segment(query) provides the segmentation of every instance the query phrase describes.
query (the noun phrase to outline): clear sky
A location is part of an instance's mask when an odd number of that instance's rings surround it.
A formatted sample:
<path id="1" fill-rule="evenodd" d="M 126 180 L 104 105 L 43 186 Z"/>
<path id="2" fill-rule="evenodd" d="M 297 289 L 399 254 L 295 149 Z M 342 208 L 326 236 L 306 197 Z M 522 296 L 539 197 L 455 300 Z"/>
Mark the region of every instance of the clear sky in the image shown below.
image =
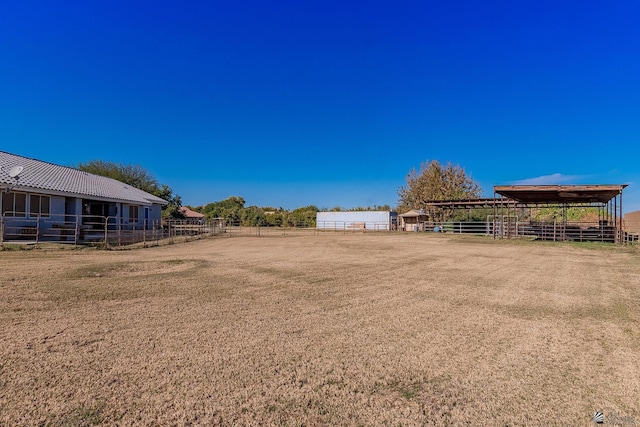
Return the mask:
<path id="1" fill-rule="evenodd" d="M 306 205 L 351 207 L 397 203 L 397 192 L 409 170 L 430 159 L 460 164 L 491 197 L 493 185 L 528 183 L 553 184 L 630 184 L 624 197 L 625 211 L 640 209 L 640 1 L 409 1 L 405 2 L 283 1 L 25 1 L 5 1 L 0 14 L 0 150 L 67 166 L 96 159 L 142 165 L 181 196 L 185 204 L 198 205 L 235 195 L 244 197 L 248 205 L 294 208 Z"/>

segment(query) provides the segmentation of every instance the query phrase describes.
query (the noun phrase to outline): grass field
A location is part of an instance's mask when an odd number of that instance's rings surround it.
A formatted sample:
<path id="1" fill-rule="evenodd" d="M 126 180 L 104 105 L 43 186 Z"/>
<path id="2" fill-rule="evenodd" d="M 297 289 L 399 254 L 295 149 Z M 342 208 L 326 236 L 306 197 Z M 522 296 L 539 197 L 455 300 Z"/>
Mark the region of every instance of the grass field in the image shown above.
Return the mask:
<path id="1" fill-rule="evenodd" d="M 629 249 L 605 245 L 580 246 L 548 243 L 496 241 L 491 238 L 416 234 L 326 234 L 304 236 L 220 238 L 130 251 L 58 248 L 0 252 L 0 425 L 298 425 L 409 426 L 432 425 L 593 425 L 593 412 L 603 410 L 606 425 L 640 425 L 640 254 Z"/>

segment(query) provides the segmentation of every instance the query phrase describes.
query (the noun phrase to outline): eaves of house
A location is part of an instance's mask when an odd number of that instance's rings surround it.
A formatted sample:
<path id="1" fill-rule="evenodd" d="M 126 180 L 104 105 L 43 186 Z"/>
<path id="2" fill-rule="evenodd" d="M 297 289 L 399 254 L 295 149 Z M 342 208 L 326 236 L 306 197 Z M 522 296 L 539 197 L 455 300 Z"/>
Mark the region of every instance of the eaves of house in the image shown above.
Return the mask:
<path id="1" fill-rule="evenodd" d="M 16 191 L 36 192 L 45 194 L 78 197 L 89 198 L 94 200 L 145 205 L 159 204 L 164 205 L 168 204 L 165 200 L 129 185 L 113 179 L 88 173 L 74 168 L 58 165 L 5 152 L 0 151 L 0 189 L 12 188 Z M 9 171 L 15 166 L 22 166 L 23 170 L 16 179 L 10 176 Z"/>

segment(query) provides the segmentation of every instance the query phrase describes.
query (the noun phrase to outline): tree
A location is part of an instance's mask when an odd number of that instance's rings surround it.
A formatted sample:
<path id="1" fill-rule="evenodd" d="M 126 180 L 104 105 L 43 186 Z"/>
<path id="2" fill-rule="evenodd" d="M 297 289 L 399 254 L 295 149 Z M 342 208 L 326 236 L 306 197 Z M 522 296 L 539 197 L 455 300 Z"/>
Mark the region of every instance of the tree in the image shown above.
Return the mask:
<path id="1" fill-rule="evenodd" d="M 316 223 L 316 215 L 319 210 L 315 205 L 307 205 L 309 206 L 302 207 L 295 209 L 288 215 L 287 220 L 287 225 L 294 227 L 315 227 Z"/>
<path id="2" fill-rule="evenodd" d="M 221 201 L 209 203 L 198 210 L 205 215 L 207 219 L 211 219 L 222 218 L 234 224 L 239 224 L 242 219 L 242 211 L 244 210 L 245 200 L 241 197 L 232 196 Z"/>
<path id="3" fill-rule="evenodd" d="M 447 220 L 450 214 L 439 208 L 428 206 L 428 202 L 443 200 L 462 200 L 480 197 L 482 191 L 480 185 L 469 176 L 461 166 L 448 163 L 444 166 L 436 160 L 422 162 L 419 171 L 414 168 L 410 170 L 406 177 L 406 186 L 400 188 L 398 192 L 399 200 L 399 211 L 405 211 L 411 209 L 422 209 L 426 212 L 435 220 Z"/>
<path id="4" fill-rule="evenodd" d="M 163 210 L 163 217 L 181 218 L 183 216 L 179 209 L 182 205 L 181 197 L 173 194 L 173 190 L 167 184 L 159 184 L 155 177 L 146 169 L 138 165 L 129 165 L 99 160 L 95 160 L 85 163 L 79 163 L 77 167 L 80 170 L 97 175 L 108 177 L 122 182 L 166 200 L 168 203 Z"/>
<path id="5" fill-rule="evenodd" d="M 242 226 L 263 226 L 267 225 L 266 218 L 264 212 L 260 207 L 254 206 L 245 207 L 241 212 Z"/>

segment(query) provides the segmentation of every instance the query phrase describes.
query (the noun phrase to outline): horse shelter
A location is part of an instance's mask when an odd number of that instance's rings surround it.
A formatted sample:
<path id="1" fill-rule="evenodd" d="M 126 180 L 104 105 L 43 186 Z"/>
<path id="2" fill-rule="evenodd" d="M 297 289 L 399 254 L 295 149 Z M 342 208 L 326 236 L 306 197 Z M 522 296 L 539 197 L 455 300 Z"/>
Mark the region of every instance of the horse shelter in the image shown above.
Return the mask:
<path id="1" fill-rule="evenodd" d="M 597 241 L 615 243 L 626 243 L 628 233 L 624 228 L 622 218 L 622 194 L 626 184 L 614 185 L 524 185 L 494 186 L 494 197 L 480 199 L 425 201 L 424 206 L 429 212 L 442 212 L 441 221 L 432 220 L 424 229 L 436 228 L 445 231 L 491 235 L 495 238 L 526 238 L 538 240 L 567 241 Z"/>

